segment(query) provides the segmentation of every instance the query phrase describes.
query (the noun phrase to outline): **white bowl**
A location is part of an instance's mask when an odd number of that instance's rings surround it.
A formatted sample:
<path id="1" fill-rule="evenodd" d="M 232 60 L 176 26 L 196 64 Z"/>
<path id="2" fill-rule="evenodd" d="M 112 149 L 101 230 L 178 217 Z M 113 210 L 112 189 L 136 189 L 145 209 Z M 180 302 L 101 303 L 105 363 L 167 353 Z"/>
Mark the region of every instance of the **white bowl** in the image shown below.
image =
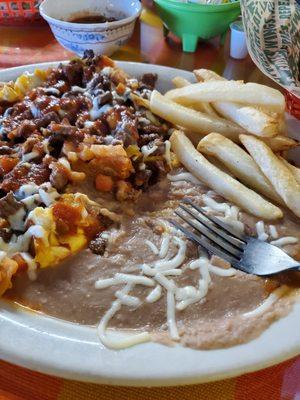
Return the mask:
<path id="1" fill-rule="evenodd" d="M 62 46 L 82 56 L 85 50 L 93 50 L 95 54 L 103 54 L 110 55 L 114 52 L 130 38 L 134 29 L 135 22 L 141 11 L 141 3 L 137 0 L 48 0 L 44 0 L 40 7 L 40 13 L 44 19 L 48 22 L 55 37 Z M 110 22 L 85 24 L 68 22 L 70 19 L 82 16 L 84 12 L 94 15 L 101 14 L 110 17 L 115 17 L 118 21 Z"/>

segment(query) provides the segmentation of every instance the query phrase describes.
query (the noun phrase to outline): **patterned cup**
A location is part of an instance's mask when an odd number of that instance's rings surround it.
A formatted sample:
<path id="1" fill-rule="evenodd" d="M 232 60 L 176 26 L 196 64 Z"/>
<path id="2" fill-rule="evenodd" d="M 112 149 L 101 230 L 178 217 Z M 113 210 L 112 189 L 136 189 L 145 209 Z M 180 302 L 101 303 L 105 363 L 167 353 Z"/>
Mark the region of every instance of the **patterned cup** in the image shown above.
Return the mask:
<path id="1" fill-rule="evenodd" d="M 40 7 L 40 13 L 44 19 L 48 22 L 53 33 L 58 42 L 65 48 L 74 52 L 80 56 L 82 56 L 85 50 L 93 50 L 95 54 L 103 54 L 110 55 L 114 52 L 130 38 L 134 29 L 135 22 L 141 11 L 141 3 L 137 0 L 104 0 L 100 1 L 94 0 L 64 0 L 60 1 L 54 0 L 44 0 Z M 113 17 L 117 20 L 113 22 L 97 23 L 74 23 L 69 21 L 84 14 L 93 15 L 104 15 L 108 17 Z"/>

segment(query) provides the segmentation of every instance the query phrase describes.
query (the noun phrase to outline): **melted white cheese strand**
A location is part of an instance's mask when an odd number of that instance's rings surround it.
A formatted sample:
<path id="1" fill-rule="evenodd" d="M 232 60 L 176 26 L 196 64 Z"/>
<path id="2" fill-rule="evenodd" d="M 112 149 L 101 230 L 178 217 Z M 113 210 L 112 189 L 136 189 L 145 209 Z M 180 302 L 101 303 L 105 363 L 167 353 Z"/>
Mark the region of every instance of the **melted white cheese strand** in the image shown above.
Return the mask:
<path id="1" fill-rule="evenodd" d="M 255 224 L 256 228 L 257 234 L 259 240 L 263 241 L 267 241 L 268 237 L 269 237 L 267 233 L 265 231 L 265 226 L 264 221 L 259 221 Z"/>
<path id="2" fill-rule="evenodd" d="M 146 158 L 153 153 L 158 149 L 158 146 L 154 145 L 151 147 L 147 146 L 149 145 L 144 145 L 143 147 L 142 145 L 141 151 L 143 154 L 144 158 Z"/>
<path id="3" fill-rule="evenodd" d="M 106 279 L 100 279 L 96 281 L 94 285 L 96 289 L 103 289 L 116 285 L 120 284 L 120 280 L 119 282 L 116 278 L 108 278 Z"/>
<path id="4" fill-rule="evenodd" d="M 201 298 L 205 297 L 208 291 L 209 285 L 211 283 L 210 270 L 209 272 L 210 263 L 207 257 L 200 257 L 199 260 L 199 269 L 201 276 L 199 280 L 199 290 L 201 294 Z"/>
<path id="5" fill-rule="evenodd" d="M 228 217 L 224 217 L 216 216 L 220 221 L 225 223 L 231 227 L 238 233 L 238 232 L 243 233 L 245 228 L 245 226 L 241 221 L 237 220 L 233 220 L 232 218 Z"/>
<path id="6" fill-rule="evenodd" d="M 48 244 L 48 237 L 47 233 L 44 228 L 38 225 L 33 225 L 22 235 L 19 236 L 13 235 L 9 243 L 4 242 L 2 238 L 0 238 L 0 250 L 7 252 L 10 256 L 14 253 L 21 252 L 27 252 L 29 248 L 30 242 L 32 237 L 41 238 L 47 246 Z"/>
<path id="7" fill-rule="evenodd" d="M 168 280 L 165 276 L 159 273 L 154 277 L 157 282 L 167 290 L 167 320 L 170 337 L 174 340 L 179 340 L 179 336 L 176 323 L 176 310 L 175 295 L 177 288 L 175 284 L 172 280 Z"/>
<path id="8" fill-rule="evenodd" d="M 206 206 L 213 210 L 213 211 L 227 213 L 225 212 L 230 212 L 230 205 L 226 203 L 219 203 L 217 202 L 212 198 L 204 194 L 205 195 L 202 195 L 203 202 L 204 202 Z"/>
<path id="9" fill-rule="evenodd" d="M 41 200 L 40 195 L 38 194 L 34 194 L 32 195 L 27 197 L 21 200 L 21 201 L 26 207 L 29 211 L 34 210 L 32 209 L 36 208 L 37 204 L 40 204 Z"/>
<path id="10" fill-rule="evenodd" d="M 190 263 L 190 269 L 194 270 L 195 269 L 199 269 L 200 276 L 199 281 L 199 286 L 198 290 L 192 292 L 191 290 L 185 292 L 190 294 L 190 297 L 183 299 L 176 304 L 176 309 L 180 310 L 184 310 L 188 306 L 199 301 L 204 297 L 205 297 L 208 291 L 209 284 L 211 280 L 208 268 L 209 262 L 206 257 L 200 257 L 199 259 L 195 260 Z M 186 288 L 180 288 L 179 291 L 183 289 L 187 289 Z"/>
<path id="11" fill-rule="evenodd" d="M 141 306 L 141 300 L 139 299 L 135 296 L 133 296 L 126 294 L 121 290 L 115 292 L 115 296 L 120 300 L 122 304 L 131 307 L 138 307 L 140 304 Z"/>
<path id="12" fill-rule="evenodd" d="M 201 184 L 201 183 L 195 176 L 190 173 L 186 172 L 182 172 L 175 175 L 168 174 L 167 177 L 171 182 L 183 181 L 187 181 L 196 184 Z"/>
<path id="13" fill-rule="evenodd" d="M 163 274 L 157 273 L 154 278 L 158 283 L 168 291 L 171 291 L 175 293 L 175 292 L 177 288 L 176 284 L 171 280 L 167 279 Z"/>
<path id="14" fill-rule="evenodd" d="M 243 317 L 247 318 L 260 316 L 266 312 L 272 305 L 288 291 L 288 287 L 284 285 L 274 290 L 260 306 L 253 310 L 249 312 L 243 314 Z"/>
<path id="15" fill-rule="evenodd" d="M 223 217 L 217 216 L 221 221 L 227 224 L 231 227 L 238 232 L 244 232 L 244 224 L 238 220 L 239 214 L 239 208 L 235 206 L 231 205 L 227 203 L 218 203 L 211 197 L 214 193 L 213 191 L 209 196 L 208 194 L 201 196 L 206 206 L 203 208 L 210 212 L 222 212 L 226 215 Z"/>
<path id="16" fill-rule="evenodd" d="M 270 242 L 270 244 L 281 247 L 282 246 L 293 244 L 294 244 L 298 243 L 299 239 L 295 237 L 289 236 L 285 237 L 283 237 L 276 240 Z"/>
<path id="17" fill-rule="evenodd" d="M 38 157 L 39 157 L 40 154 L 36 151 L 32 151 L 32 152 L 27 153 L 22 156 L 22 160 L 20 161 L 24 162 L 27 162 L 32 160 Z"/>
<path id="18" fill-rule="evenodd" d="M 28 267 L 27 272 L 29 279 L 33 281 L 37 279 L 37 265 L 33 258 L 32 258 L 30 254 L 23 252 L 20 253 L 20 254 L 26 263 Z"/>
<path id="19" fill-rule="evenodd" d="M 228 277 L 233 276 L 236 274 L 236 270 L 233 268 L 226 268 L 228 269 L 218 267 L 211 264 L 209 266 L 209 271 L 214 274 L 219 276 Z"/>
<path id="20" fill-rule="evenodd" d="M 176 341 L 180 339 L 176 323 L 176 314 L 175 301 L 174 292 L 169 290 L 167 293 L 167 319 L 169 330 L 170 338 Z"/>
<path id="21" fill-rule="evenodd" d="M 196 288 L 192 286 L 186 286 L 182 288 L 177 288 L 175 295 L 175 299 L 178 301 L 186 300 L 192 298 L 196 297 L 198 294 L 198 292 Z"/>
<path id="22" fill-rule="evenodd" d="M 159 252 L 159 257 L 161 258 L 165 258 L 169 250 L 170 240 L 170 235 L 169 235 L 165 233 L 163 235 L 162 243 L 161 241 L 161 246 Z"/>
<path id="23" fill-rule="evenodd" d="M 124 338 L 115 338 L 111 336 L 107 333 L 107 327 L 109 322 L 117 312 L 121 309 L 122 303 L 120 299 L 113 302 L 109 310 L 105 313 L 100 322 L 97 329 L 99 338 L 102 344 L 109 348 L 116 349 L 123 349 L 142 343 L 148 342 L 152 338 L 148 332 L 144 332 L 137 334 L 127 336 Z M 127 295 L 133 287 L 133 285 L 128 283 L 122 291 L 123 295 Z"/>
<path id="24" fill-rule="evenodd" d="M 273 239 L 278 239 L 279 237 L 279 236 L 276 226 L 272 225 L 269 226 L 269 231 L 272 238 Z"/>
<path id="25" fill-rule="evenodd" d="M 155 284 L 153 280 L 149 278 L 139 275 L 135 275 L 120 273 L 116 273 L 115 275 L 115 279 L 116 279 L 120 282 L 126 283 L 130 283 L 136 285 L 142 285 L 150 287 L 154 286 Z"/>
<path id="26" fill-rule="evenodd" d="M 146 298 L 146 302 L 151 303 L 153 303 L 157 301 L 161 298 L 162 293 L 162 289 L 160 285 L 156 285 L 156 287 L 150 292 Z"/>
<path id="27" fill-rule="evenodd" d="M 149 240 L 145 240 L 145 243 L 150 249 L 153 253 L 153 254 L 158 255 L 159 253 L 159 251 L 157 247 L 154 243 Z"/>
<path id="28" fill-rule="evenodd" d="M 154 286 L 155 284 L 153 280 L 149 278 L 140 275 L 136 275 L 120 273 L 116 273 L 114 277 L 112 278 L 104 279 L 100 279 L 95 282 L 95 288 L 98 289 L 103 289 L 112 286 L 118 285 L 122 283 L 130 283 L 136 285 L 142 285 L 150 287 Z"/>
<path id="29" fill-rule="evenodd" d="M 169 269 L 175 269 L 181 266 L 185 259 L 186 253 L 186 242 L 180 238 L 175 236 L 173 239 L 178 248 L 178 252 L 177 253 L 172 259 L 168 260 L 161 260 L 157 261 L 154 265 L 154 267 L 157 271 L 158 272 L 166 271 Z"/>
<path id="30" fill-rule="evenodd" d="M 26 210 L 25 212 L 24 208 L 20 208 L 14 214 L 9 216 L 8 219 L 9 222 L 12 229 L 15 230 L 20 231 L 24 231 L 24 221 L 26 214 Z"/>

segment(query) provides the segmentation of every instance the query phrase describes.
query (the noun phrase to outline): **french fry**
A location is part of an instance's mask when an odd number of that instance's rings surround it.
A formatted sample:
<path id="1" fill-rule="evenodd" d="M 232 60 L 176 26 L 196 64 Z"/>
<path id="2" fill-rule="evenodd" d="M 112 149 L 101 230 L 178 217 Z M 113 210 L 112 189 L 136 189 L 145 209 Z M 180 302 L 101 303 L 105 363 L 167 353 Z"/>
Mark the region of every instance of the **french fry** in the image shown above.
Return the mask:
<path id="1" fill-rule="evenodd" d="M 253 106 L 258 106 L 274 112 L 283 113 L 285 108 L 285 100 L 283 95 L 278 90 L 262 85 L 254 83 L 244 83 L 237 81 L 219 81 L 213 80 L 189 85 L 185 87 L 169 91 L 166 95 L 169 99 L 186 106 L 192 105 L 198 102 L 233 102 Z"/>
<path id="2" fill-rule="evenodd" d="M 249 154 L 236 144 L 230 140 L 217 133 L 211 133 L 203 138 L 199 143 L 197 147 L 197 150 L 207 155 L 213 156 L 224 164 L 234 176 L 246 185 L 280 204 L 284 204 L 284 203 L 260 170 Z"/>
<path id="3" fill-rule="evenodd" d="M 293 139 L 289 138 L 288 137 L 280 135 L 272 138 L 259 138 L 263 141 L 275 152 L 280 152 L 288 150 L 296 147 L 299 146 L 299 143 Z M 185 133 L 195 146 L 197 147 L 197 146 L 199 142 L 203 137 L 204 136 L 194 131 L 188 130 L 186 128 Z"/>
<path id="4" fill-rule="evenodd" d="M 220 115 L 238 124 L 251 133 L 258 136 L 270 137 L 278 135 L 282 127 L 282 121 L 274 112 L 272 116 L 254 107 L 249 107 L 234 103 L 225 102 L 221 101 L 222 102 L 214 102 L 213 106 Z M 201 82 L 213 80 L 226 81 L 226 79 L 211 71 L 204 69 L 194 70 L 195 77 Z"/>
<path id="5" fill-rule="evenodd" d="M 191 82 L 184 78 L 179 76 L 178 76 L 174 78 L 173 78 L 172 82 L 176 88 L 179 88 L 184 87 L 191 84 Z"/>
<path id="6" fill-rule="evenodd" d="M 300 217 L 300 186 L 291 171 L 272 151 L 265 143 L 253 136 L 247 135 L 241 135 L 240 139 L 243 144 L 261 170 L 271 183 L 278 194 L 284 201 L 287 207 L 294 212 L 294 214 Z"/>
<path id="7" fill-rule="evenodd" d="M 299 146 L 299 142 L 295 141 L 295 140 L 285 136 L 278 135 L 278 136 L 271 138 L 260 138 L 263 142 L 267 144 L 273 151 L 274 152 L 281 152 Z"/>
<path id="8" fill-rule="evenodd" d="M 184 133 L 180 131 L 174 131 L 170 139 L 173 150 L 183 165 L 195 176 L 226 199 L 242 208 L 249 213 L 263 219 L 270 220 L 281 218 L 283 215 L 280 209 L 267 201 L 259 195 L 219 169 L 208 161 L 205 157 L 196 150 L 190 140 L 186 137 Z"/>
<path id="9" fill-rule="evenodd" d="M 213 80 L 219 80 L 226 81 L 227 79 L 219 75 L 215 72 L 211 70 L 203 69 L 197 69 L 199 70 L 194 70 L 193 72 L 197 80 L 197 81 L 201 82 Z"/>
<path id="10" fill-rule="evenodd" d="M 137 105 L 143 107 L 147 109 L 150 109 L 150 104 L 149 100 L 143 98 L 139 96 L 134 93 L 130 93 L 132 94 L 130 95 L 133 102 Z"/>
<path id="11" fill-rule="evenodd" d="M 294 176 L 299 185 L 300 185 L 300 168 L 297 167 L 291 164 L 286 160 L 283 157 L 279 156 L 279 158 L 290 170 Z"/>
<path id="12" fill-rule="evenodd" d="M 235 124 L 222 118 L 210 116 L 208 115 L 180 105 L 168 99 L 155 90 L 151 93 L 150 104 L 150 109 L 155 114 L 177 126 L 181 126 L 197 133 L 202 136 L 212 132 L 212 131 L 220 133 L 225 136 L 228 137 L 234 141 L 239 141 L 239 133 L 246 133 L 242 128 Z"/>
<path id="13" fill-rule="evenodd" d="M 198 102 L 192 107 L 196 110 L 201 112 L 206 113 L 213 116 L 219 117 L 219 115 L 217 113 L 209 103 L 203 103 Z M 172 81 L 175 87 L 179 88 L 187 86 L 191 84 L 191 82 L 190 82 L 184 78 L 183 78 L 179 76 L 177 77 L 175 77 Z"/>

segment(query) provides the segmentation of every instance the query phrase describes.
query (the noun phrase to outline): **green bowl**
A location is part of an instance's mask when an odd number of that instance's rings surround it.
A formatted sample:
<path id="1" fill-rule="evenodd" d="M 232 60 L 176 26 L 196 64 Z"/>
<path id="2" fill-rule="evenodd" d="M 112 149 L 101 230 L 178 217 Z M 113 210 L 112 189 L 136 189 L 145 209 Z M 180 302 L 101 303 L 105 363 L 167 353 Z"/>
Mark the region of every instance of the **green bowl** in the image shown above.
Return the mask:
<path id="1" fill-rule="evenodd" d="M 195 52 L 199 38 L 204 39 L 209 39 L 216 36 L 221 35 L 221 42 L 223 43 L 230 23 L 237 19 L 241 12 L 240 7 L 240 2 L 226 3 L 218 5 L 212 5 L 189 3 L 185 3 L 175 0 L 154 0 L 157 11 L 163 22 L 164 26 L 164 31 L 165 37 L 170 31 L 182 39 L 183 47 L 183 51 L 190 52 Z"/>

